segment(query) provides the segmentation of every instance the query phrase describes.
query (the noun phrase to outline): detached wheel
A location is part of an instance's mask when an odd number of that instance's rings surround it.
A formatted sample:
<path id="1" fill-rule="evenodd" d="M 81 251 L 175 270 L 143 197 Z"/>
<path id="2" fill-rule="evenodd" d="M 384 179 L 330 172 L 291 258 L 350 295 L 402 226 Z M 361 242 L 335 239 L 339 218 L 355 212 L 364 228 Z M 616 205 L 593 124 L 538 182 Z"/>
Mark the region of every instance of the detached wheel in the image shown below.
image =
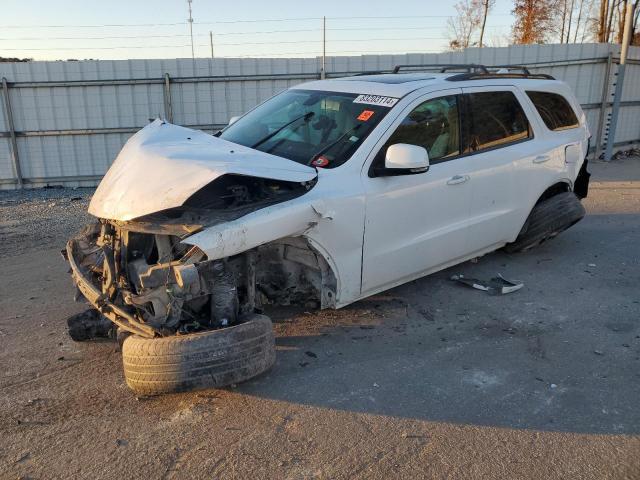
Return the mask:
<path id="1" fill-rule="evenodd" d="M 509 253 L 524 252 L 556 236 L 576 223 L 584 217 L 586 212 L 578 197 L 572 192 L 564 192 L 553 196 L 536 204 L 532 210 L 522 230 L 515 241 L 505 246 L 504 250 Z"/>
<path id="2" fill-rule="evenodd" d="M 213 331 L 178 336 L 150 339 L 132 335 L 124 340 L 122 351 L 125 378 L 128 386 L 135 392 L 142 395 L 151 395 L 197 389 L 222 387 L 247 380 L 269 369 L 275 363 L 275 341 L 271 319 L 262 315 L 253 315 L 244 322 L 238 325 Z"/>

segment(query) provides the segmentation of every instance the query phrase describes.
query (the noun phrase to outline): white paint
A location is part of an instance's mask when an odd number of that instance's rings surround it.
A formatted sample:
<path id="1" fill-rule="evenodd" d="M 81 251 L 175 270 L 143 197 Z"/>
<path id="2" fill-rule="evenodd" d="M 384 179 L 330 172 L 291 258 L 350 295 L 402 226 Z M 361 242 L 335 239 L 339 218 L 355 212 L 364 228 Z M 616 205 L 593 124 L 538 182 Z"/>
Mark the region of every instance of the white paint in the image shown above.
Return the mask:
<path id="1" fill-rule="evenodd" d="M 585 155 L 589 133 L 585 116 L 566 85 L 559 81 L 510 79 L 457 82 L 449 82 L 442 76 L 412 83 L 411 89 L 401 98 L 348 161 L 335 169 L 314 169 L 190 130 L 155 122 L 134 137 L 128 143 L 96 193 L 89 210 L 94 215 L 125 220 L 180 204 L 193 193 L 220 175 L 231 173 L 293 181 L 318 180 L 313 188 L 298 198 L 253 212 L 234 221 L 210 227 L 185 239 L 184 243 L 198 246 L 212 259 L 228 257 L 281 238 L 302 236 L 327 260 L 337 279 L 336 306 L 341 307 L 359 299 L 494 250 L 515 239 L 535 202 L 548 187 L 560 181 L 574 182 Z M 369 177 L 369 169 L 375 156 L 407 114 L 427 99 L 477 90 L 511 90 L 520 102 L 532 126 L 534 138 L 518 144 L 481 152 L 434 164 L 425 172 L 399 176 Z M 580 127 L 558 132 L 549 131 L 526 95 L 524 89 L 548 91 L 563 94 L 570 101 L 580 120 Z M 341 91 L 368 82 L 357 80 L 312 82 L 312 88 Z M 567 163 L 564 158 L 566 145 L 574 145 L 579 161 Z M 384 84 L 377 83 L 371 89 L 384 90 Z M 546 162 L 534 162 L 540 156 L 549 157 Z"/>
<path id="2" fill-rule="evenodd" d="M 315 170 L 295 162 L 235 144 L 199 131 L 193 130 L 156 120 L 138 132 L 127 142 L 95 192 L 89 207 L 89 213 L 98 217 L 125 221 L 162 210 L 182 205 L 192 194 L 222 175 L 231 173 L 265 178 L 300 182 L 312 180 L 316 175 Z"/>

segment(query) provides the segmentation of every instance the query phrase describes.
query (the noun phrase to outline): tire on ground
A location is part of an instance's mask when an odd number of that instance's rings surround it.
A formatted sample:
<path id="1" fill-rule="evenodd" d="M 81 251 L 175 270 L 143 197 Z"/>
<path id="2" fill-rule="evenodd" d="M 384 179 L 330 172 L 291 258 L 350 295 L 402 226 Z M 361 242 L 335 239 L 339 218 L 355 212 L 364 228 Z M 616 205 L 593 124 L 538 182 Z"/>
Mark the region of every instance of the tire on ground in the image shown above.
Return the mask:
<path id="1" fill-rule="evenodd" d="M 580 201 L 573 192 L 562 192 L 536 204 L 532 210 L 522 230 L 514 242 L 506 245 L 504 249 L 509 253 L 526 251 L 552 238 L 573 225 L 583 218 L 586 212 Z"/>
<path id="2" fill-rule="evenodd" d="M 216 388 L 247 380 L 269 369 L 275 363 L 275 340 L 271 319 L 262 315 L 253 315 L 241 324 L 217 330 L 178 336 L 150 339 L 132 335 L 126 338 L 122 348 L 124 372 L 127 385 L 136 393 L 142 395 L 150 395 L 206 388 Z"/>

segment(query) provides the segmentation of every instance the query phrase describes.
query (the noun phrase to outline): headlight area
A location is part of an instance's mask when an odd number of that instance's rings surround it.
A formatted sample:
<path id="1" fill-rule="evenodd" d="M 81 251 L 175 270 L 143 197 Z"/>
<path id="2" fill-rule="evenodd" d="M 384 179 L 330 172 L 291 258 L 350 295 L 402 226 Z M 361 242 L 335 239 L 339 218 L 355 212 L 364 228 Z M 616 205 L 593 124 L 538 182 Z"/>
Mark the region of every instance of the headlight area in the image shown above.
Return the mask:
<path id="1" fill-rule="evenodd" d="M 181 243 L 184 232 L 189 227 L 182 226 L 183 235 L 161 233 L 162 227 L 154 226 L 155 233 L 151 233 L 148 225 L 136 225 L 130 221 L 126 226 L 102 220 L 89 226 L 77 237 L 69 241 L 67 248 L 67 256 L 71 266 L 73 278 L 80 291 L 94 307 L 124 330 L 143 336 L 163 336 L 225 326 L 235 323 L 239 314 L 237 290 L 224 260 L 208 261 L 205 254 L 197 247 Z M 177 234 L 173 225 L 169 230 Z"/>
<path id="2" fill-rule="evenodd" d="M 204 228 L 237 219 L 256 210 L 300 196 L 312 188 L 315 182 L 287 182 L 232 175 L 225 175 L 196 192 L 181 206 L 160 211 L 127 221 L 101 219 L 83 230 L 80 235 L 70 240 L 66 250 L 74 281 L 85 298 L 106 317 L 125 331 L 148 337 L 173 335 L 229 326 L 239 322 L 246 315 L 254 313 L 263 296 L 268 303 L 275 295 L 257 293 L 258 248 L 224 259 L 209 260 L 201 249 L 188 243 L 188 237 Z M 279 283 L 269 280 L 263 290 L 269 291 Z M 313 286 L 322 285 L 321 279 L 314 279 Z M 302 285 L 311 286 L 309 280 Z"/>

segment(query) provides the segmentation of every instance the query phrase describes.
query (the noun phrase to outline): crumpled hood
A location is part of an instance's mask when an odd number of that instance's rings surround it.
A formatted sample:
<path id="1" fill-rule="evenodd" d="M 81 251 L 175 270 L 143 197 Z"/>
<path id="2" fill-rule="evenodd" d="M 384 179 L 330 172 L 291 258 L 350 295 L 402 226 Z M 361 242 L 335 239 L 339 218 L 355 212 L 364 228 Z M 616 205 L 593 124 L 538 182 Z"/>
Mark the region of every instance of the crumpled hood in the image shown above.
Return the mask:
<path id="1" fill-rule="evenodd" d="M 127 142 L 97 188 L 89 206 L 89 213 L 100 218 L 125 221 L 181 205 L 194 193 L 223 174 L 236 174 L 277 180 L 299 182 L 310 181 L 316 177 L 316 170 L 289 160 L 226 141 L 202 132 L 155 120 L 131 137 Z"/>

